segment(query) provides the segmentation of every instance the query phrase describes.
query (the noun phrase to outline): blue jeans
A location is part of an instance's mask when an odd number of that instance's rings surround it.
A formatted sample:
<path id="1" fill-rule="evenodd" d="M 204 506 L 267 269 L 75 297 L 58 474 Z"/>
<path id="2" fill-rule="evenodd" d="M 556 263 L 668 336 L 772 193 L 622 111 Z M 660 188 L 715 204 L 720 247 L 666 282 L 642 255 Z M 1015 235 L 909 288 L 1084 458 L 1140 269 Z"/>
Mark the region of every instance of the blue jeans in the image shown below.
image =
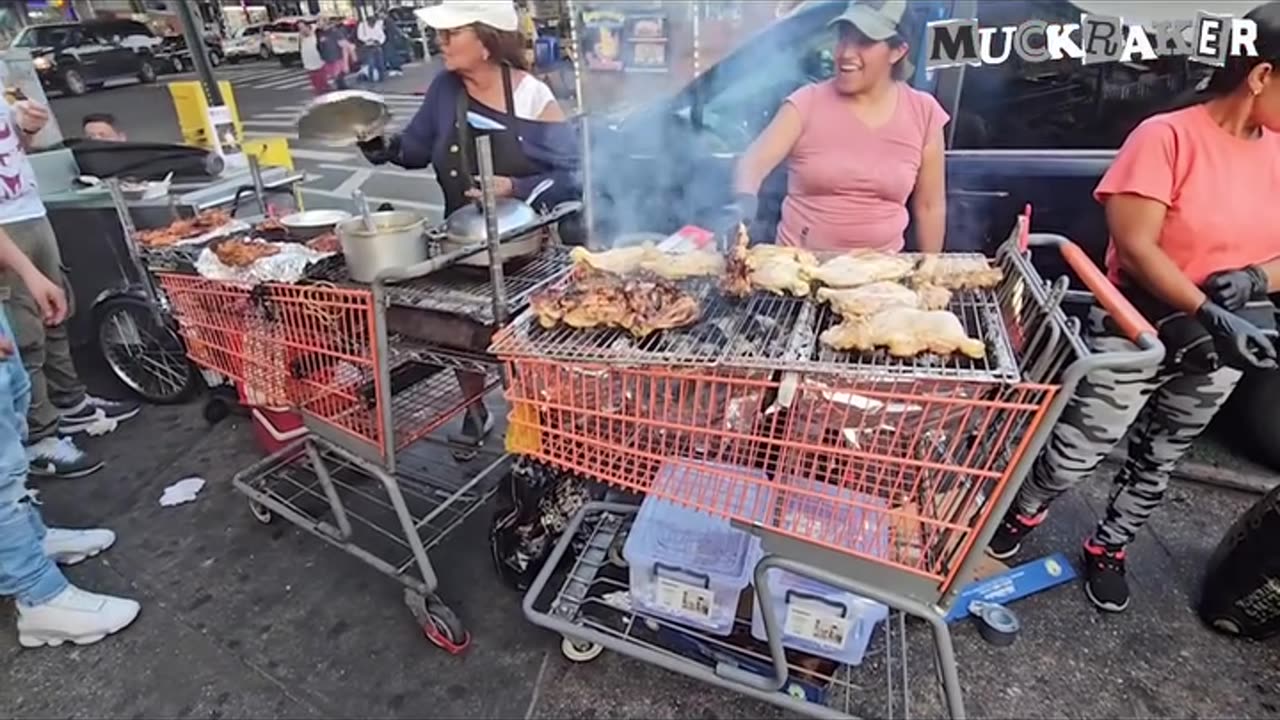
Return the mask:
<path id="1" fill-rule="evenodd" d="M 16 349 L 16 343 L 6 312 L 0 312 L 0 334 L 15 346 L 15 353 L 0 362 L 0 596 L 12 596 L 25 605 L 31 606 L 45 603 L 68 587 L 68 582 L 55 563 L 45 556 L 42 545 L 46 530 L 37 508 L 26 487 L 29 466 L 23 444 L 27 429 L 26 418 L 31 399 L 31 385 Z"/>
<path id="2" fill-rule="evenodd" d="M 365 57 L 364 60 L 370 81 L 375 82 L 381 82 L 386 76 L 385 56 L 384 55 L 383 47 L 379 45 L 365 45 L 364 50 Z"/>

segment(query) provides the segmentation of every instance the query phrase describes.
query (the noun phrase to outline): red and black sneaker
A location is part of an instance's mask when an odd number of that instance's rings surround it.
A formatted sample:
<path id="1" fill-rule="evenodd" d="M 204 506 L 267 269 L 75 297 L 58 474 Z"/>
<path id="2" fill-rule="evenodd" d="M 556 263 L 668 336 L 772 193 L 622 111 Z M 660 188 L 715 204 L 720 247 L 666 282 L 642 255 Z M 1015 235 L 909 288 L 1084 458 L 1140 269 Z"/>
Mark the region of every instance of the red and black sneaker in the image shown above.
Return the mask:
<path id="1" fill-rule="evenodd" d="M 1016 509 L 1011 508 L 1002 521 L 988 545 L 986 551 L 989 556 L 1002 560 L 1012 557 L 1020 550 L 1022 539 L 1037 526 L 1042 523 L 1047 514 L 1047 510 L 1042 510 L 1037 514 L 1030 516 L 1019 513 Z"/>
<path id="2" fill-rule="evenodd" d="M 1083 557 L 1085 568 L 1085 591 L 1091 602 L 1100 609 L 1109 612 L 1121 612 L 1129 606 L 1130 592 L 1126 581 L 1125 553 L 1124 549 L 1109 549 L 1091 538 L 1085 541 L 1083 548 Z"/>

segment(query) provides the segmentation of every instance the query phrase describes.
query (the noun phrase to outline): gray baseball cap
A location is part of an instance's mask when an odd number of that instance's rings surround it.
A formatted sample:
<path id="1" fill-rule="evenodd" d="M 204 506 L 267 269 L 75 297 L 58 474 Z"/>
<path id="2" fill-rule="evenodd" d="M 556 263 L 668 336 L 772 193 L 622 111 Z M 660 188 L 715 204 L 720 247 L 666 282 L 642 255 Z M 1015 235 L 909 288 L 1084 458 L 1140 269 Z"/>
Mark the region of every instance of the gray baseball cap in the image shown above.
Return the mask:
<path id="1" fill-rule="evenodd" d="M 845 12 L 831 21 L 829 25 L 844 23 L 850 24 L 868 38 L 875 41 L 885 41 L 899 33 L 899 27 L 906 9 L 906 0 L 854 0 L 849 2 Z"/>

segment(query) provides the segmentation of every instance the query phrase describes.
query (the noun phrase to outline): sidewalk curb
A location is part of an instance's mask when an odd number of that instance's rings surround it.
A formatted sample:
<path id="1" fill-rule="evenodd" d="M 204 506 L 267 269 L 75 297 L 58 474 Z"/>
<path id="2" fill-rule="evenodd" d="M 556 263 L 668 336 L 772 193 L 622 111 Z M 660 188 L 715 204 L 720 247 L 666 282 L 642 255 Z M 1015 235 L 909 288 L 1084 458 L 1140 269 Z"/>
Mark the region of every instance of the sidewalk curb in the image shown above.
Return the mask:
<path id="1" fill-rule="evenodd" d="M 1171 479 L 1219 488 L 1262 495 L 1268 492 L 1280 483 L 1280 475 L 1272 475 L 1228 470 L 1210 463 L 1191 461 L 1187 461 L 1178 465 L 1171 474 Z M 1113 455 L 1105 459 L 1106 464 L 1118 467 L 1123 463 L 1124 457 Z"/>

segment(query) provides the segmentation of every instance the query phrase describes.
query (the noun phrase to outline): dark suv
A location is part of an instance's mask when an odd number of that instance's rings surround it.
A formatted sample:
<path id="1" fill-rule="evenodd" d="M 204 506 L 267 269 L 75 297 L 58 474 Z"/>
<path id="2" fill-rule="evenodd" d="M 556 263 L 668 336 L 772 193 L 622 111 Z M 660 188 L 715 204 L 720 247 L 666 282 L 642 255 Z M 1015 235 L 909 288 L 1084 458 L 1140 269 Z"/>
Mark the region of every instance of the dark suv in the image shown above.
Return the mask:
<path id="1" fill-rule="evenodd" d="M 154 52 L 161 42 L 143 24 L 131 21 L 90 21 L 82 23 L 65 23 L 29 26 L 19 33 L 11 45 L 29 50 L 42 84 L 46 90 L 57 90 L 73 95 L 82 95 L 90 89 L 100 87 L 108 81 L 125 78 L 135 78 L 145 83 L 154 82 L 157 75 Z"/>
<path id="2" fill-rule="evenodd" d="M 951 117 L 947 135 L 948 249 L 988 252 L 1009 233 L 1017 213 L 1028 203 L 1033 206 L 1033 230 L 1070 237 L 1101 265 L 1108 239 L 1103 212 L 1091 194 L 1125 136 L 1145 117 L 1190 104 L 1212 68 L 1180 58 L 1087 67 L 1077 59 L 1024 64 L 1015 57 L 1002 64 L 915 73 L 911 85 L 934 94 Z M 690 222 L 711 228 L 724 221 L 734 164 L 772 118 L 786 97 L 801 86 L 832 77 L 834 36 L 827 23 L 846 8 L 844 2 L 807 2 L 762 30 L 673 96 L 592 121 L 593 213 L 597 233 L 605 238 L 629 231 L 669 233 Z M 1064 0 L 922 0 L 909 5 L 920 21 L 976 17 L 982 27 L 1016 26 L 1029 19 L 1077 23 L 1081 14 L 1112 8 L 1118 16 L 1143 18 L 1153 3 L 1077 0 L 1078 6 Z M 1241 437 L 1254 437 L 1255 455 L 1280 468 L 1280 424 L 1267 421 L 1280 402 L 1280 372 L 1252 375 L 1233 401 L 1239 411 L 1222 415 L 1244 419 Z M 784 166 L 767 178 L 761 189 L 758 222 L 768 236 L 778 221 L 787 183 Z M 1056 256 L 1035 258 L 1047 278 L 1068 273 Z M 1222 3 L 1224 12 L 1240 16 L 1261 1 Z"/>

